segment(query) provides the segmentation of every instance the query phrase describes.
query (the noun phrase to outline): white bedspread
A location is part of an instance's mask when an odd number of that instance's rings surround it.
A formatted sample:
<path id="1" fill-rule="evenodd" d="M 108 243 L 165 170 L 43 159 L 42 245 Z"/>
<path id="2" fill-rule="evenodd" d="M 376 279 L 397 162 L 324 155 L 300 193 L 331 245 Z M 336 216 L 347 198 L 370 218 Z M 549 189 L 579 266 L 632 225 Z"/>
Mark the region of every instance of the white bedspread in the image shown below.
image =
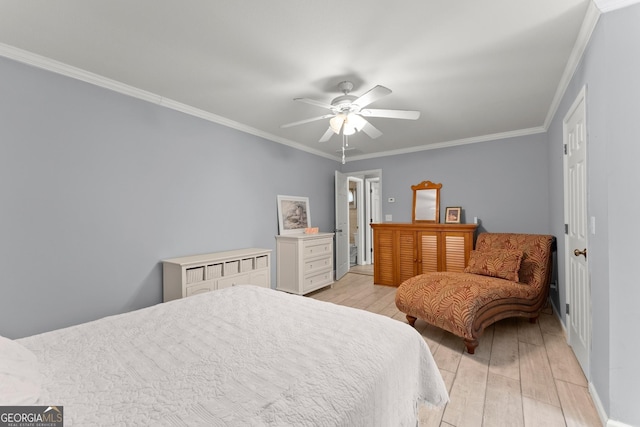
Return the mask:
<path id="1" fill-rule="evenodd" d="M 410 326 L 380 315 L 253 286 L 238 286 L 166 303 L 129 313 L 17 340 L 37 355 L 44 377 L 41 405 L 64 405 L 65 425 L 104 426 L 145 425 L 270 426 L 415 426 L 419 402 L 441 405 L 449 398 L 440 374 L 423 338 Z"/>

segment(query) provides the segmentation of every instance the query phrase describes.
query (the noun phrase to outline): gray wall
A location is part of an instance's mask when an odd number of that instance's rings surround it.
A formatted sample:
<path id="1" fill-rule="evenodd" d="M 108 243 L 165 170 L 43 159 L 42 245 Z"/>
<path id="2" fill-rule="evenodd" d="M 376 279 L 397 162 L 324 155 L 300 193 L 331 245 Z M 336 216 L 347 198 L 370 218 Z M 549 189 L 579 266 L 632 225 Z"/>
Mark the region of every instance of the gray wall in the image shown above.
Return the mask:
<path id="1" fill-rule="evenodd" d="M 588 145 L 587 159 L 588 167 L 588 214 L 596 218 L 596 233 L 588 236 L 588 250 L 591 286 L 592 305 L 592 349 L 590 355 L 591 370 L 590 379 L 596 389 L 604 407 L 609 408 L 609 336 L 610 332 L 609 315 L 608 244 L 609 234 L 607 174 L 606 113 L 607 95 L 606 80 L 606 65 L 603 22 L 607 17 L 602 17 L 593 34 L 581 61 L 560 105 L 549 129 L 551 177 L 552 184 L 550 188 L 550 207 L 552 214 L 552 228 L 559 236 L 563 236 L 563 202 L 564 198 L 562 153 L 563 149 L 563 121 L 581 89 L 586 85 Z M 567 300 L 567 290 L 565 284 L 565 253 L 569 252 L 565 245 L 564 236 L 558 239 L 559 271 L 562 285 L 558 300 L 554 301 L 555 307 L 564 307 Z M 560 313 L 566 325 L 566 310 L 561 310 Z"/>
<path id="2" fill-rule="evenodd" d="M 440 213 L 442 222 L 446 206 L 461 206 L 463 210 L 462 222 L 472 223 L 475 216 L 479 218 L 482 231 L 505 232 L 549 233 L 550 228 L 547 198 L 549 185 L 547 160 L 549 156 L 546 133 L 528 136 L 432 150 L 347 163 L 342 171 L 347 172 L 382 168 L 382 215 L 391 214 L 394 222 L 411 222 L 412 186 L 426 180 L 444 184 L 441 190 Z M 396 198 L 394 203 L 387 202 L 390 197 Z"/>
<path id="3" fill-rule="evenodd" d="M 338 163 L 171 110 L 0 57 L 0 335 L 17 338 L 159 303 L 162 298 L 161 260 L 170 257 L 247 247 L 275 248 L 277 229 L 276 195 L 309 196 L 313 225 L 328 231 L 334 229 L 334 172 Z M 275 267 L 271 281 L 275 285 Z"/>
<path id="4" fill-rule="evenodd" d="M 560 232 L 562 225 L 562 162 L 555 153 L 560 152 L 562 143 L 562 121 L 581 88 L 587 86 L 588 173 L 588 215 L 596 218 L 596 234 L 589 234 L 588 245 L 592 306 L 591 368 L 588 376 L 609 419 L 631 425 L 640 425 L 640 408 L 637 403 L 640 395 L 640 372 L 637 368 L 637 355 L 640 351 L 637 326 L 639 322 L 637 303 L 640 299 L 640 289 L 635 268 L 638 253 L 637 244 L 640 239 L 640 230 L 633 226 L 632 215 L 640 211 L 640 199 L 636 198 L 634 188 L 640 181 L 640 171 L 636 163 L 640 154 L 640 4 L 602 15 L 578 68 L 549 130 L 551 176 L 550 203 L 553 231 Z M 564 243 L 561 239 L 560 266 L 564 265 Z M 561 296 L 564 305 L 564 287 Z"/>
<path id="5" fill-rule="evenodd" d="M 606 133 L 600 144 L 605 143 L 607 166 L 594 180 L 608 182 L 603 194 L 608 194 L 608 199 L 592 200 L 590 204 L 597 205 L 599 210 L 608 212 L 609 236 L 608 246 L 599 252 L 609 251 L 609 263 L 608 276 L 610 287 L 609 295 L 610 331 L 610 416 L 631 425 L 640 425 L 640 370 L 637 363 L 640 350 L 638 327 L 640 320 L 638 305 L 640 298 L 637 265 L 639 252 L 640 229 L 634 226 L 635 213 L 640 213 L 640 199 L 635 188 L 640 182 L 640 173 L 637 162 L 640 157 L 640 4 L 605 15 L 603 22 L 606 41 L 604 48 L 607 72 Z M 595 300 L 594 307 L 600 304 L 600 300 Z M 606 269 L 601 276 L 606 279 Z"/>

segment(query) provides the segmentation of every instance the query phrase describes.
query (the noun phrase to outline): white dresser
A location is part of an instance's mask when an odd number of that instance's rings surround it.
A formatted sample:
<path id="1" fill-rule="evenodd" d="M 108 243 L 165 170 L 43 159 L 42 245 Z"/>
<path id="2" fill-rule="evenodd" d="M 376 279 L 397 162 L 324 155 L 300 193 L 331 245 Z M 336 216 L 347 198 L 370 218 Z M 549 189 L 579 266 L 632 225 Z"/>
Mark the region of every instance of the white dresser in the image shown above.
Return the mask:
<path id="1" fill-rule="evenodd" d="M 334 280 L 333 261 L 333 233 L 318 233 L 316 234 L 293 234 L 276 236 L 277 244 L 277 282 L 276 289 L 302 295 L 332 284 Z"/>
<path id="2" fill-rule="evenodd" d="M 190 296 L 199 293 L 221 289 L 237 285 L 250 284 L 269 288 L 271 276 L 271 249 L 250 248 L 237 250 L 181 257 L 163 260 L 163 302 Z"/>

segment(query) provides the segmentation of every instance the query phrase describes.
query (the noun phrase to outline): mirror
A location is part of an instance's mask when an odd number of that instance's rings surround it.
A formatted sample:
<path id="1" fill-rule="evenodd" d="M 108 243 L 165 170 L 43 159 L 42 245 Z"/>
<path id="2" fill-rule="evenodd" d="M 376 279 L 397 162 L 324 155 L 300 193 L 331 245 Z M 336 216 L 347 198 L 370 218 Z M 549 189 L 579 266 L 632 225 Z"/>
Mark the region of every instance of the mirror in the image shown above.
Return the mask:
<path id="1" fill-rule="evenodd" d="M 418 222 L 439 223 L 439 213 L 440 209 L 439 200 L 439 194 L 442 184 L 436 184 L 429 181 L 424 181 L 419 184 L 412 186 L 413 194 L 413 203 L 412 220 L 414 223 Z"/>

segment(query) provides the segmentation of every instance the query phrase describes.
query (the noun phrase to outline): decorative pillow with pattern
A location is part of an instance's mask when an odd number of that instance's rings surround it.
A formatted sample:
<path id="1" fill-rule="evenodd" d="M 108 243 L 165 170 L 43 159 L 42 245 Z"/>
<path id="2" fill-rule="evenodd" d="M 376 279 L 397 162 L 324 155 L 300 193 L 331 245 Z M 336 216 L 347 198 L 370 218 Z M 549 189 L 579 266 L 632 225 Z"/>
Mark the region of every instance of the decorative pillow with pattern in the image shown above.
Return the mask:
<path id="1" fill-rule="evenodd" d="M 509 249 L 490 249 L 492 250 L 479 251 L 475 250 L 471 251 L 469 261 L 467 266 L 464 270 L 465 273 L 471 273 L 500 278 L 518 282 L 519 278 L 518 274 L 523 256 L 523 252 L 519 250 Z"/>

